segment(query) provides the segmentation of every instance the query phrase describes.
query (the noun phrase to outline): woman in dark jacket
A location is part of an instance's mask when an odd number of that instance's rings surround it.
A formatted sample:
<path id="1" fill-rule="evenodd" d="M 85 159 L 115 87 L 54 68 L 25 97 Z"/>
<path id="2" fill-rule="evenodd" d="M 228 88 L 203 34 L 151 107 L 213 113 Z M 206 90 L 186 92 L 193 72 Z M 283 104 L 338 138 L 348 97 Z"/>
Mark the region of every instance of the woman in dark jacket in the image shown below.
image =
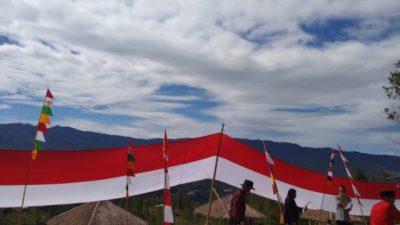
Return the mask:
<path id="1" fill-rule="evenodd" d="M 284 209 L 284 220 L 285 224 L 292 225 L 297 225 L 301 213 L 303 209 L 300 207 L 298 207 L 295 201 L 296 195 L 296 190 L 294 189 L 289 189 L 288 192 L 287 196 L 285 200 Z"/>

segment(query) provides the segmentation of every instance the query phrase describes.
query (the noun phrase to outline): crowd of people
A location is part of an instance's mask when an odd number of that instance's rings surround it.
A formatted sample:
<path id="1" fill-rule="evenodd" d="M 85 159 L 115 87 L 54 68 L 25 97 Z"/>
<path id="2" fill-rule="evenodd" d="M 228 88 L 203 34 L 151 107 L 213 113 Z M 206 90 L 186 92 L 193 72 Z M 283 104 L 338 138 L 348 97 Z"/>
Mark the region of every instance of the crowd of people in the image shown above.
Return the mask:
<path id="1" fill-rule="evenodd" d="M 370 219 L 370 225 L 394 225 L 394 220 L 400 220 L 400 211 L 394 206 L 395 198 L 395 191 L 390 190 L 388 191 L 384 191 L 380 193 L 381 201 L 374 205 L 371 210 Z M 250 191 L 254 189 L 254 183 L 246 178 L 240 188 L 235 191 L 229 206 L 229 225 L 248 225 L 250 220 L 246 217 L 246 197 Z M 340 186 L 336 198 L 336 208 L 335 221 L 336 225 L 351 225 L 350 212 L 353 206 L 351 199 L 346 194 L 346 189 L 344 186 Z M 297 194 L 296 189 L 289 189 L 284 202 L 284 221 L 285 225 L 298 225 L 301 213 L 308 209 L 306 205 L 304 208 L 298 206 L 295 201 Z M 331 220 L 327 220 L 327 225 L 331 225 Z"/>

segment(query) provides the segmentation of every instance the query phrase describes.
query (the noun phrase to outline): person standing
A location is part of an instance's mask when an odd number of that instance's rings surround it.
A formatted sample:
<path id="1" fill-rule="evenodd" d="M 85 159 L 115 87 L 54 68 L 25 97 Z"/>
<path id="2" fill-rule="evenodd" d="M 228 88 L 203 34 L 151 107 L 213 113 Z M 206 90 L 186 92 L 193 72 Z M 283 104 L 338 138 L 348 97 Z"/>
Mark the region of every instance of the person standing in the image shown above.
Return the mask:
<path id="1" fill-rule="evenodd" d="M 246 206 L 245 198 L 248 193 L 253 189 L 253 182 L 247 179 L 243 181 L 242 188 L 236 190 L 234 193 L 229 206 L 229 225 L 243 225 L 246 220 L 245 216 Z"/>
<path id="2" fill-rule="evenodd" d="M 346 196 L 346 189 L 344 186 L 340 186 L 339 189 L 339 194 L 336 198 L 336 203 L 337 207 L 336 214 L 336 225 L 350 225 L 351 223 L 349 211 L 350 212 L 352 208 L 352 203 L 350 198 Z"/>
<path id="3" fill-rule="evenodd" d="M 295 189 L 289 189 L 285 200 L 284 207 L 284 220 L 285 224 L 292 225 L 297 225 L 300 217 L 300 215 L 303 210 L 303 208 L 297 206 L 295 200 L 297 193 Z"/>
<path id="4" fill-rule="evenodd" d="M 394 220 L 400 220 L 400 211 L 396 208 L 394 204 L 395 200 L 395 191 L 384 191 L 380 193 L 380 195 L 382 200 L 373 206 L 371 210 L 370 223 L 370 225 L 392 225 L 394 224 Z"/>

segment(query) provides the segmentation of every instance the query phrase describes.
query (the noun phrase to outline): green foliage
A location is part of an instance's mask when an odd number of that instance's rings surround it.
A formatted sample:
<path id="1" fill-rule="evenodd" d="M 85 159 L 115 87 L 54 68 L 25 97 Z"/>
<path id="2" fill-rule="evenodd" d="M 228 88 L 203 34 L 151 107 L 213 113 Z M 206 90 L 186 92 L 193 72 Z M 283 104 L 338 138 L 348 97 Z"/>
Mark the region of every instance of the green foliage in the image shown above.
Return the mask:
<path id="1" fill-rule="evenodd" d="M 44 225 L 51 218 L 61 213 L 73 208 L 77 206 L 76 204 L 72 205 L 41 207 L 36 207 L 25 209 L 23 211 L 23 225 Z M 0 225 L 14 225 L 18 223 L 19 213 L 19 209 L 2 209 L 0 212 Z"/>
<path id="2" fill-rule="evenodd" d="M 380 175 L 378 177 L 374 176 L 373 176 L 371 180 L 375 182 L 381 182 L 385 183 L 394 182 L 386 179 L 391 176 L 390 175 L 390 174 L 384 170 L 382 170 L 381 172 L 380 170 Z"/>
<path id="3" fill-rule="evenodd" d="M 359 180 L 367 181 L 368 180 L 366 175 L 362 172 L 363 171 L 357 168 L 353 168 L 351 171 L 351 173 L 354 179 Z"/>
<path id="4" fill-rule="evenodd" d="M 381 174 L 381 178 L 382 180 L 380 181 L 385 182 L 390 182 L 386 179 L 390 177 L 390 174 L 388 172 L 384 171 L 382 171 Z"/>
<path id="5" fill-rule="evenodd" d="M 387 86 L 383 86 L 384 92 L 385 90 L 386 95 L 389 99 L 398 100 L 400 100 L 400 59 L 398 62 L 394 64 L 396 69 L 392 72 L 390 72 L 389 81 L 389 85 Z M 387 118 L 391 120 L 398 121 L 400 120 L 400 107 L 398 104 L 397 106 L 392 106 L 384 109 L 387 115 Z"/>

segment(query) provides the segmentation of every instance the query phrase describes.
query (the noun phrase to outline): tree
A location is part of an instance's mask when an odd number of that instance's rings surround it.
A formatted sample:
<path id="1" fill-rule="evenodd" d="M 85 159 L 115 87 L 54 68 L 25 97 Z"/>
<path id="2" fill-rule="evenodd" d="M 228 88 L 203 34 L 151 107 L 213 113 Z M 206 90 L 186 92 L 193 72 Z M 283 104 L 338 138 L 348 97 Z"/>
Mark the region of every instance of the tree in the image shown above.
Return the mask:
<path id="1" fill-rule="evenodd" d="M 363 171 L 357 168 L 353 168 L 355 169 L 352 169 L 351 174 L 352 174 L 354 179 L 359 180 L 367 181 L 368 180 L 366 176 L 363 172 Z"/>
<path id="2" fill-rule="evenodd" d="M 392 72 L 390 72 L 389 81 L 389 85 L 387 86 L 383 86 L 384 91 L 385 89 L 386 96 L 390 99 L 396 100 L 400 100 L 400 59 L 398 62 L 394 64 L 396 69 Z M 388 119 L 396 121 L 400 121 L 400 107 L 398 104 L 397 106 L 393 106 L 386 108 L 385 109 L 386 114 Z"/>
<path id="3" fill-rule="evenodd" d="M 390 176 L 390 174 L 388 172 L 384 171 L 382 171 L 381 174 L 381 181 L 384 182 L 388 182 L 387 178 L 391 177 Z"/>

